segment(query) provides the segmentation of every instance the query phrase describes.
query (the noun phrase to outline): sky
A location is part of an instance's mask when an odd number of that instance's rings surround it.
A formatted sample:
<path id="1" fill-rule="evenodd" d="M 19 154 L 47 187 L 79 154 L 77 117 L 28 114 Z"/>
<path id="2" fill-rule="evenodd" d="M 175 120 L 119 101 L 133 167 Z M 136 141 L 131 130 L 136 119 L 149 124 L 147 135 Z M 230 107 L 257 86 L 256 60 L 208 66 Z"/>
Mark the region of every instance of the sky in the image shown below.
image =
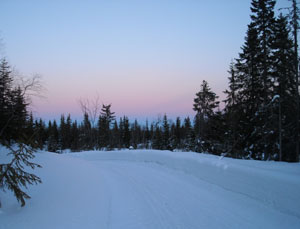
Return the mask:
<path id="1" fill-rule="evenodd" d="M 250 0 L 150 0 L 4 0 L 0 0 L 0 37 L 2 41 L 1 55 L 6 57 L 12 67 L 25 76 L 41 75 L 44 88 L 44 99 L 34 99 L 32 108 L 36 117 L 41 117 L 47 120 L 60 117 L 60 115 L 70 113 L 72 117 L 81 119 L 82 114 L 78 101 L 82 99 L 94 100 L 97 96 L 103 104 L 112 104 L 112 110 L 119 117 L 124 115 L 141 120 L 154 119 L 166 113 L 170 118 L 190 116 L 194 117 L 193 100 L 203 80 L 207 80 L 212 90 L 223 100 L 224 96 L 223 92 L 227 87 L 228 70 L 231 60 L 237 57 L 243 43 L 250 17 Z M 290 5 L 287 0 L 278 0 L 277 8 Z"/>

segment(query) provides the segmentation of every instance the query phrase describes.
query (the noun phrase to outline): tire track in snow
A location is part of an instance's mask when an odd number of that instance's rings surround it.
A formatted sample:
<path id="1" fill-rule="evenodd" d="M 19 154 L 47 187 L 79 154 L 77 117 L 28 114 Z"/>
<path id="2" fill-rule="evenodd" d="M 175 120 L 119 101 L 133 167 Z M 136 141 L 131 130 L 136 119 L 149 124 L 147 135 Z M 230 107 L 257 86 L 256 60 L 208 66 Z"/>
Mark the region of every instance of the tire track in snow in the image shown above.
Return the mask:
<path id="1" fill-rule="evenodd" d="M 164 216 L 166 212 L 161 210 L 161 207 L 149 191 L 145 190 L 141 183 L 140 183 L 132 177 L 116 168 L 112 163 L 108 166 L 101 167 L 106 170 L 103 175 L 110 178 L 110 181 L 108 181 L 109 188 L 113 197 L 117 199 L 115 203 L 112 203 L 112 207 L 120 201 L 124 202 L 123 203 L 123 209 L 112 209 L 112 213 L 109 224 L 110 228 L 162 228 L 166 229 L 177 228 L 169 225 L 169 219 L 164 221 Z M 127 214 L 127 217 L 123 217 L 119 214 Z M 121 196 L 123 198 L 117 198 Z"/>
<path id="2" fill-rule="evenodd" d="M 128 198 L 136 203 L 131 203 L 135 209 L 132 213 L 128 207 L 126 211 L 128 219 L 119 219 L 117 211 L 121 209 L 113 209 L 110 225 L 113 225 L 109 228 L 159 228 L 168 229 L 199 228 L 190 211 L 200 206 L 200 202 L 201 196 L 195 191 L 187 190 L 183 187 L 187 184 L 173 174 L 164 174 L 165 170 L 154 168 L 138 163 L 127 163 L 117 162 L 101 162 L 102 173 L 102 175 L 110 178 L 110 184 L 113 198 L 118 195 L 123 196 L 123 200 Z M 119 220 L 123 220 L 123 222 L 115 222 Z M 140 170 L 144 172 L 139 174 Z M 176 189 L 173 187 L 179 187 Z"/>
<path id="3" fill-rule="evenodd" d="M 170 209 L 163 205 L 161 201 L 160 202 L 161 198 L 153 194 L 155 193 L 154 188 L 149 188 L 145 183 L 143 184 L 137 179 L 133 176 L 128 173 L 124 173 L 119 169 L 114 168 L 113 171 L 121 177 L 122 177 L 128 181 L 135 189 L 139 195 L 144 197 L 143 198 L 144 202 L 151 208 L 151 211 L 155 218 L 156 219 L 158 219 L 159 228 L 172 229 L 180 228 L 173 222 L 172 215 Z M 153 227 L 153 221 L 151 227 L 152 229 Z"/>
<path id="4" fill-rule="evenodd" d="M 187 228 L 191 229 L 206 228 L 240 228 L 242 224 L 244 228 L 254 228 L 254 225 L 262 224 L 267 225 L 271 228 L 282 228 L 282 217 L 294 221 L 296 226 L 299 223 L 297 219 L 285 216 L 268 206 L 240 193 L 235 190 L 227 189 L 216 183 L 208 181 L 188 172 L 171 168 L 163 164 L 137 161 L 134 162 L 118 160 L 104 160 L 93 162 L 100 168 L 101 176 L 106 177 L 107 183 L 111 192 L 112 201 L 109 228 L 114 229 L 116 228 L 145 229 L 151 228 L 156 229 L 163 229 L 176 228 L 183 229 Z M 263 215 L 256 213 L 264 211 Z"/>

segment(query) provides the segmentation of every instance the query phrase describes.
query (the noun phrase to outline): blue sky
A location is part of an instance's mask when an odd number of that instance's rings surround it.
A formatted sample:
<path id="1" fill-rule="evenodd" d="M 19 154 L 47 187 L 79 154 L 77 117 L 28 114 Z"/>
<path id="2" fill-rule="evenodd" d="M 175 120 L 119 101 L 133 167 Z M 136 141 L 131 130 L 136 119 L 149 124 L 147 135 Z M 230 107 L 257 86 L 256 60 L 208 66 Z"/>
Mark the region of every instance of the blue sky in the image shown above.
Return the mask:
<path id="1" fill-rule="evenodd" d="M 199 90 L 202 80 L 207 80 L 213 90 L 223 99 L 222 93 L 227 87 L 227 72 L 231 59 L 237 57 L 243 43 L 250 17 L 250 0 L 220 0 L 210 1 L 194 0 L 126 1 L 115 1 L 37 0 L 0 0 L 0 33 L 3 43 L 2 55 L 6 56 L 10 63 L 25 75 L 40 74 L 47 89 L 45 95 L 47 99 L 34 101 L 34 110 L 36 115 L 47 119 L 59 117 L 61 113 L 70 113 L 75 117 L 82 116 L 77 99 L 84 98 L 94 98 L 97 94 L 103 103 L 112 103 L 112 108 L 118 116 L 126 115 L 141 119 L 154 118 L 159 114 L 167 113 L 171 117 L 193 115 L 192 106 L 194 95 Z M 277 2 L 280 7 L 289 5 L 288 0 L 281 0 Z"/>

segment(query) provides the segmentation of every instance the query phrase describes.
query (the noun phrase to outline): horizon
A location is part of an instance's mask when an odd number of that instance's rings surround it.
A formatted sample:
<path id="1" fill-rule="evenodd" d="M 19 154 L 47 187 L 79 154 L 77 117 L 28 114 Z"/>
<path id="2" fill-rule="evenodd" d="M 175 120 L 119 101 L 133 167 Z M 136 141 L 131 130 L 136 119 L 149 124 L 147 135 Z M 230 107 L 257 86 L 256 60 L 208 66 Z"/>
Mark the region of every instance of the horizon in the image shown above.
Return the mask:
<path id="1" fill-rule="evenodd" d="M 12 66 L 19 70 L 23 75 L 30 76 L 36 73 L 42 75 L 43 85 L 47 90 L 44 100 L 35 99 L 32 108 L 35 117 L 42 118 L 46 120 L 59 119 L 61 115 L 70 113 L 72 117 L 79 120 L 82 115 L 78 102 L 80 98 L 93 100 L 98 95 L 102 104 L 110 104 L 117 117 L 128 116 L 130 120 L 156 120 L 159 115 L 167 114 L 169 118 L 182 117 L 194 117 L 195 113 L 192 109 L 194 96 L 199 91 L 202 80 L 206 80 L 212 89 L 219 97 L 220 102 L 225 98 L 223 92 L 227 87 L 228 68 L 231 60 L 237 57 L 243 43 L 250 17 L 250 1 L 242 1 L 236 0 L 211 2 L 193 1 L 184 2 L 167 0 L 146 2 L 136 1 L 84 1 L 53 1 L 45 2 L 33 1 L 3 1 L 0 5 L 4 12 L 0 16 L 0 36 L 4 42 L 3 54 Z M 289 5 L 288 1 L 277 1 L 277 8 Z"/>

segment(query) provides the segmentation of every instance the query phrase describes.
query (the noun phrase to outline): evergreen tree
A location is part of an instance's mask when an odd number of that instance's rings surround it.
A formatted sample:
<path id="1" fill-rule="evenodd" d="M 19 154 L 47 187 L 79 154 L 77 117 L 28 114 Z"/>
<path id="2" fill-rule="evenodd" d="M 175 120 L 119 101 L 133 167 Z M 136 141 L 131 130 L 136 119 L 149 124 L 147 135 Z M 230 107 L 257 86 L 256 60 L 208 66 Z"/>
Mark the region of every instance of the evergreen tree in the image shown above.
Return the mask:
<path id="1" fill-rule="evenodd" d="M 182 148 L 182 141 L 183 135 L 182 130 L 181 121 L 180 117 L 177 117 L 176 119 L 176 123 L 172 125 L 172 148 L 174 149 L 178 149 Z"/>
<path id="2" fill-rule="evenodd" d="M 100 141 L 100 147 L 110 148 L 109 142 L 110 136 L 110 128 L 111 122 L 115 119 L 114 112 L 111 112 L 111 104 L 107 105 L 104 105 L 103 103 L 102 107 L 101 112 L 99 117 L 98 126 Z"/>
<path id="3" fill-rule="evenodd" d="M 131 128 L 131 146 L 132 146 L 136 149 L 138 145 L 141 141 L 141 129 L 136 119 L 135 120 Z"/>
<path id="4" fill-rule="evenodd" d="M 238 157 L 249 157 L 256 158 L 256 154 L 258 154 L 259 150 L 254 150 L 252 143 L 257 141 L 263 137 L 258 134 L 253 134 L 259 126 L 263 125 L 263 119 L 259 120 L 257 116 L 259 110 L 263 105 L 264 89 L 262 81 L 261 72 L 259 67 L 260 59 L 260 53 L 258 32 L 254 23 L 249 23 L 248 28 L 247 35 L 245 39 L 245 43 L 240 54 L 235 66 L 237 77 L 236 81 L 230 83 L 230 88 L 237 91 L 236 100 L 236 104 L 230 107 L 230 103 L 227 103 L 226 110 L 231 112 L 231 114 L 239 114 L 236 121 L 240 129 L 238 141 L 235 146 L 236 153 L 240 150 L 242 154 Z"/>
<path id="5" fill-rule="evenodd" d="M 68 149 L 70 149 L 71 145 L 71 133 L 72 123 L 71 116 L 72 115 L 68 114 L 65 125 L 65 147 Z"/>
<path id="6" fill-rule="evenodd" d="M 111 142 L 110 144 L 112 148 L 121 148 L 120 133 L 117 121 L 115 120 L 114 120 L 112 132 L 111 138 Z"/>
<path id="7" fill-rule="evenodd" d="M 27 109 L 28 105 L 25 98 L 26 91 L 18 86 L 13 88 L 13 76 L 12 78 L 10 67 L 5 59 L 2 59 L 0 65 L 0 143 L 10 150 L 9 154 L 12 158 L 10 162 L 0 164 L 0 189 L 5 190 L 11 190 L 14 194 L 17 200 L 21 202 L 21 206 L 25 206 L 25 199 L 29 199 L 31 197 L 22 190 L 22 186 L 26 188 L 28 184 L 32 184 L 41 183 L 41 179 L 35 175 L 28 172 L 25 166 L 29 166 L 32 170 L 36 167 L 40 167 L 39 165 L 31 162 L 29 160 L 34 158 L 35 149 L 31 147 L 35 145 L 33 139 L 33 116 L 28 117 Z M 10 145 L 14 144 L 13 147 Z"/>
<path id="8" fill-rule="evenodd" d="M 0 164 L 0 189 L 5 190 L 7 189 L 12 191 L 19 202 L 21 202 L 21 207 L 25 206 L 25 199 L 30 199 L 30 196 L 21 189 L 23 187 L 27 188 L 27 185 L 37 184 L 42 182 L 40 178 L 33 174 L 26 171 L 25 166 L 29 167 L 32 169 L 39 167 L 40 169 L 41 166 L 35 163 L 28 161 L 34 158 L 34 154 L 35 150 L 27 144 L 19 143 L 15 149 L 7 145 L 5 146 L 9 149 L 13 159 L 7 164 Z M 0 206 L 1 208 L 1 201 Z"/>
<path id="9" fill-rule="evenodd" d="M 91 123 L 89 119 L 89 115 L 86 113 L 85 112 L 83 123 L 80 128 L 80 146 L 81 146 L 83 150 L 89 150 L 93 149 L 92 138 L 93 140 L 92 133 L 92 128 Z"/>
<path id="10" fill-rule="evenodd" d="M 257 32 L 258 40 L 258 53 L 256 65 L 259 75 L 259 84 L 262 85 L 262 90 L 259 92 L 258 96 L 261 101 L 258 105 L 258 108 L 255 112 L 255 116 L 252 117 L 254 124 L 254 128 L 251 134 L 253 138 L 252 144 L 246 146 L 252 158 L 259 159 L 268 159 L 273 153 L 273 142 L 270 142 L 274 131 L 272 124 L 271 125 L 273 117 L 270 116 L 269 105 L 272 100 L 272 91 L 274 88 L 274 83 L 272 80 L 273 63 L 271 58 L 273 54 L 273 48 L 272 48 L 274 37 L 274 27 L 275 23 L 274 12 L 275 0 L 253 0 L 251 9 L 252 15 L 251 14 L 252 23 Z"/>
<path id="11" fill-rule="evenodd" d="M 272 45 L 274 30 L 275 19 L 274 14 L 274 9 L 276 1 L 274 0 L 252 0 L 251 5 L 251 13 L 252 11 L 251 17 L 252 23 L 258 34 L 259 45 L 258 47 L 260 48 L 258 53 L 260 61 L 256 63 L 260 71 L 261 82 L 263 86 L 263 101 L 264 105 L 268 104 L 270 100 L 269 92 L 272 88 L 271 74 L 272 68 L 272 63 L 270 60 L 272 53 Z"/>
<path id="12" fill-rule="evenodd" d="M 298 43 L 299 17 L 299 9 L 296 0 L 291 0 L 292 2 L 292 12 L 291 10 L 292 16 L 292 21 L 291 23 L 293 28 L 292 35 L 293 33 L 294 49 L 294 67 L 295 71 L 294 98 L 296 102 L 296 112 L 295 119 L 294 119 L 296 123 L 296 134 L 294 134 L 295 138 L 296 151 L 295 160 L 297 162 L 299 162 L 300 152 L 299 148 L 300 148 L 299 142 L 300 136 L 300 126 L 299 122 L 300 116 L 300 106 L 299 85 L 299 66 L 298 47 Z"/>
<path id="13" fill-rule="evenodd" d="M 35 138 L 37 143 L 37 147 L 40 149 L 43 149 L 46 141 L 48 137 L 47 137 L 45 124 L 44 123 L 42 119 L 39 119 L 39 121 L 35 120 L 35 131 L 34 129 L 35 134 Z"/>
<path id="14" fill-rule="evenodd" d="M 130 146 L 130 137 L 131 135 L 129 127 L 129 121 L 128 117 L 124 116 L 123 119 L 123 130 L 121 135 L 123 143 L 123 145 L 125 148 L 129 148 Z"/>
<path id="15" fill-rule="evenodd" d="M 171 150 L 170 139 L 170 129 L 166 113 L 163 118 L 163 125 L 162 142 L 162 149 L 167 150 Z"/>
<path id="16" fill-rule="evenodd" d="M 250 157 L 256 159 L 282 159 L 283 150 L 282 145 L 291 146 L 288 140 L 282 140 L 286 130 L 282 126 L 289 126 L 287 119 L 295 119 L 285 111 L 295 109 L 295 99 L 287 94 L 295 94 L 295 90 L 292 89 L 295 82 L 292 77 L 295 73 L 295 68 L 293 65 L 293 58 L 295 55 L 292 49 L 293 43 L 289 37 L 286 20 L 282 15 L 275 21 L 274 12 L 275 0 L 253 0 L 251 4 L 251 23 L 249 24 L 245 43 L 239 56 L 235 64 L 230 67 L 231 76 L 229 79 L 229 89 L 225 92 L 227 95 L 225 112 L 228 130 L 226 136 L 227 153 L 232 156 L 241 157 Z M 290 151 L 295 152 L 291 147 Z M 243 151 L 246 155 L 241 155 Z"/>
<path id="17" fill-rule="evenodd" d="M 239 138 L 238 134 L 240 130 L 238 128 L 239 126 L 241 107 L 238 106 L 238 101 L 240 101 L 238 92 L 241 88 L 240 82 L 238 80 L 236 65 L 232 62 L 230 66 L 229 75 L 230 73 L 229 80 L 229 88 L 223 92 L 226 94 L 226 99 L 224 100 L 225 104 L 225 112 L 224 116 L 226 125 L 225 127 L 224 140 L 224 144 L 226 155 L 231 157 L 238 158 L 241 154 L 241 149 L 239 145 Z"/>
<path id="18" fill-rule="evenodd" d="M 47 148 L 49 152 L 57 152 L 59 149 L 59 134 L 57 124 L 55 120 L 54 120 L 52 125 L 51 121 L 49 121 L 48 129 L 49 135 Z"/>
<path id="19" fill-rule="evenodd" d="M 2 59 L 0 63 L 0 137 L 2 142 L 5 141 L 10 141 L 11 136 L 10 135 L 10 131 L 8 131 L 11 121 L 14 117 L 12 113 L 11 112 L 11 99 L 12 85 L 13 79 L 11 75 L 11 71 L 10 67 L 5 59 Z"/>
<path id="20" fill-rule="evenodd" d="M 194 151 L 195 149 L 195 136 L 194 132 L 192 128 L 191 122 L 189 117 L 188 117 L 184 119 L 184 125 L 183 129 L 184 141 L 183 148 L 186 150 L 190 151 Z"/>
<path id="21" fill-rule="evenodd" d="M 71 129 L 70 146 L 71 151 L 75 152 L 79 150 L 81 147 L 79 146 L 80 138 L 79 130 L 78 127 L 76 119 L 72 124 Z"/>
<path id="22" fill-rule="evenodd" d="M 207 146 L 203 148 L 204 143 L 208 145 L 208 142 L 206 142 L 207 138 L 206 134 L 207 130 L 207 125 L 209 121 L 214 115 L 214 109 L 218 107 L 219 103 L 220 102 L 215 100 L 219 97 L 210 89 L 210 88 L 208 84 L 204 79 L 200 90 L 196 95 L 196 97 L 194 100 L 194 111 L 196 111 L 195 124 L 195 125 L 194 129 L 198 131 L 198 133 L 192 133 L 198 138 L 196 139 L 197 145 L 197 151 L 198 151 L 208 150 Z"/>
<path id="23" fill-rule="evenodd" d="M 273 128 L 273 159 L 276 159 L 288 161 L 297 161 L 296 144 L 295 140 L 297 133 L 296 125 L 295 122 L 297 113 L 293 112 L 293 111 L 297 110 L 297 100 L 295 94 L 297 93 L 294 85 L 296 84 L 294 75 L 295 75 L 294 55 L 293 42 L 289 36 L 290 32 L 288 29 L 288 25 L 287 20 L 284 16 L 280 15 L 278 19 L 276 20 L 275 33 L 273 45 L 274 52 L 272 60 L 274 64 L 273 77 L 274 85 L 273 98 L 271 102 L 273 122 L 271 123 Z"/>
<path id="24" fill-rule="evenodd" d="M 37 139 L 36 133 L 35 132 L 37 128 L 38 123 L 36 122 L 34 122 L 34 120 L 32 112 L 31 112 L 29 116 L 26 121 L 26 135 L 31 137 L 32 138 Z M 26 117 L 25 118 L 26 120 Z"/>
<path id="25" fill-rule="evenodd" d="M 66 148 L 66 130 L 65 126 L 66 126 L 65 122 L 65 118 L 64 114 L 62 114 L 60 120 L 59 135 L 59 146 L 61 150 L 65 150 Z"/>
<path id="26" fill-rule="evenodd" d="M 158 123 L 156 123 L 154 133 L 152 147 L 154 149 L 162 150 L 163 148 L 162 132 L 160 127 Z"/>
<path id="27" fill-rule="evenodd" d="M 146 149 L 150 148 L 149 147 L 149 146 L 151 139 L 151 134 L 149 128 L 148 120 L 146 120 L 146 123 L 144 131 L 144 138 L 143 142 Z"/>

